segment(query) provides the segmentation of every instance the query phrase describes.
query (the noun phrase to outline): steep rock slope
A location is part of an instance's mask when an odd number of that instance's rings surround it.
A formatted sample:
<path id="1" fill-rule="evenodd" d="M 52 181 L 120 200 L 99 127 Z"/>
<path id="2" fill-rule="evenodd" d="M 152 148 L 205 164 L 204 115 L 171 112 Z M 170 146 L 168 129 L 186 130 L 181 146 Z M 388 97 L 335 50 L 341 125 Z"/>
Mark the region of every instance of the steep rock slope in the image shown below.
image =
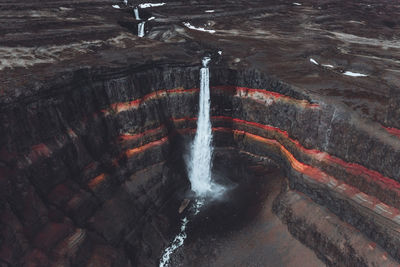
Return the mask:
<path id="1" fill-rule="evenodd" d="M 214 4 L 206 1 L 193 6 L 171 1 L 163 7 L 143 10 L 143 18 L 157 17 L 147 23 L 147 38 L 136 38 L 137 23 L 132 16 L 132 9 L 114 1 L 75 1 L 13 2 L 1 1 L 1 11 L 8 26 L 1 26 L 1 84 L 0 143 L 1 227 L 0 260 L 3 265 L 93 265 L 124 266 L 156 263 L 166 242 L 166 234 L 176 219 L 179 202 L 189 187 L 183 159 L 186 138 L 195 132 L 200 58 L 206 51 L 214 56 L 211 68 L 212 119 L 215 146 L 232 147 L 254 158 L 274 160 L 285 172 L 289 183 L 275 203 L 276 211 L 298 238 L 314 249 L 327 263 L 348 265 L 354 252 L 360 257 L 359 264 L 384 266 L 400 260 L 399 241 L 399 173 L 400 145 L 397 115 L 398 105 L 398 43 L 395 31 L 399 23 L 376 14 L 397 14 L 398 8 L 386 2 L 381 4 L 363 2 L 356 4 L 368 14 L 355 12 L 355 21 L 340 22 L 340 12 L 355 4 L 347 3 L 341 7 L 329 1 L 323 3 L 310 1 L 298 7 L 290 2 L 242 2 Z M 307 209 L 322 210 L 341 224 L 341 234 L 331 237 L 324 229 L 311 227 L 319 222 L 305 217 L 295 202 L 298 194 L 307 204 Z M 376 258 L 368 258 L 368 246 L 357 247 L 356 243 L 347 242 L 344 250 L 340 245 L 347 238 L 350 224 L 356 229 L 362 243 L 377 242 Z M 181 23 L 189 20 L 195 25 L 217 30 L 215 34 L 188 29 Z M 346 27 L 355 23 L 368 24 L 361 37 L 354 35 L 358 28 Z M 347 71 L 367 73 L 368 77 L 359 79 L 343 74 Z M 319 239 L 304 237 L 305 229 L 314 229 Z M 318 243 L 339 248 L 332 254 Z M 248 14 L 248 22 L 234 24 Z M 370 36 L 377 32 L 382 33 L 380 40 Z M 347 32 L 337 32 L 345 27 Z"/>

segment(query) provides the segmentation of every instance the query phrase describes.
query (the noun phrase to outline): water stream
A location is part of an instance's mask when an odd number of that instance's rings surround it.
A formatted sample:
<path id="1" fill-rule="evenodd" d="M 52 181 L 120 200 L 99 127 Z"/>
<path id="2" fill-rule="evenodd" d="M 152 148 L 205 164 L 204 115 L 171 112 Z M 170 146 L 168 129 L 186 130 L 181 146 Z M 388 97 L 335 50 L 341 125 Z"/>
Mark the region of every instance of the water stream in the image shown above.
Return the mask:
<path id="1" fill-rule="evenodd" d="M 190 156 L 190 162 L 188 163 L 189 177 L 192 191 L 194 191 L 197 196 L 204 196 L 211 191 L 212 182 L 211 181 L 212 155 L 212 131 L 210 117 L 210 100 L 209 77 L 209 71 L 208 64 L 210 61 L 210 57 L 204 57 L 202 61 L 203 66 L 200 71 L 200 86 L 199 109 L 197 124 L 197 129 L 195 137 L 191 147 Z"/>
<path id="2" fill-rule="evenodd" d="M 144 37 L 145 33 L 145 22 L 140 22 L 138 25 L 138 37 Z"/>
<path id="3" fill-rule="evenodd" d="M 135 20 L 136 19 L 137 20 L 141 20 L 139 16 L 139 10 L 136 6 L 134 9 Z"/>
<path id="4" fill-rule="evenodd" d="M 200 85 L 199 110 L 196 135 L 191 146 L 189 161 L 187 162 L 190 182 L 192 191 L 197 195 L 193 206 L 190 210 L 190 215 L 195 216 L 200 212 L 200 208 L 204 205 L 204 198 L 213 191 L 212 174 L 211 175 L 212 163 L 212 154 L 213 150 L 212 143 L 212 131 L 210 117 L 210 99 L 209 76 L 209 70 L 208 65 L 211 59 L 210 57 L 204 57 L 202 61 L 202 67 L 200 71 Z M 174 251 L 183 245 L 187 236 L 186 231 L 186 227 L 189 221 L 188 216 L 183 218 L 180 231 L 175 237 L 169 246 L 165 249 L 160 261 L 159 267 L 167 266 Z"/>

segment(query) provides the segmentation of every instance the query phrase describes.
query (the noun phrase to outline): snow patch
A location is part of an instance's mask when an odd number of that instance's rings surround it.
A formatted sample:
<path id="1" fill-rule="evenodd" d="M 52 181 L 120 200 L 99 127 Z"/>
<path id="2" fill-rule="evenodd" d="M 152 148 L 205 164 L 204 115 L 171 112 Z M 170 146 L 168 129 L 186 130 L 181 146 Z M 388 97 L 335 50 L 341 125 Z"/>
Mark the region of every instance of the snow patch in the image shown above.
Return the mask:
<path id="1" fill-rule="evenodd" d="M 323 67 L 334 68 L 334 66 L 329 64 L 322 64 Z"/>
<path id="2" fill-rule="evenodd" d="M 360 73 L 353 72 L 349 71 L 347 71 L 342 74 L 353 77 L 364 77 L 368 76 L 368 75 Z"/>
<path id="3" fill-rule="evenodd" d="M 216 11 L 214 10 L 206 10 L 205 13 L 214 13 Z"/>
<path id="4" fill-rule="evenodd" d="M 310 58 L 309 61 L 314 64 L 317 65 L 319 65 L 319 63 L 315 60 L 312 58 Z"/>
<path id="5" fill-rule="evenodd" d="M 293 5 L 299 6 L 303 5 L 301 3 L 295 2 L 294 1 Z"/>
<path id="6" fill-rule="evenodd" d="M 113 8 L 120 9 L 120 6 L 118 5 L 112 5 Z"/>
<path id="7" fill-rule="evenodd" d="M 219 53 L 217 54 L 222 55 L 222 51 L 221 50 L 217 52 Z"/>
<path id="8" fill-rule="evenodd" d="M 69 11 L 73 10 L 73 8 L 61 7 L 58 8 L 62 11 Z"/>
<path id="9" fill-rule="evenodd" d="M 217 32 L 214 30 L 208 30 L 202 27 L 196 27 L 192 25 L 188 22 L 183 22 L 184 26 L 185 26 L 190 29 L 201 31 L 206 32 L 213 33 Z"/>
<path id="10" fill-rule="evenodd" d="M 153 17 L 151 17 L 147 20 L 150 21 L 155 19 L 154 15 Z"/>
<path id="11" fill-rule="evenodd" d="M 157 7 L 166 5 L 166 3 L 142 3 L 144 4 L 140 4 L 139 7 L 142 8 Z"/>

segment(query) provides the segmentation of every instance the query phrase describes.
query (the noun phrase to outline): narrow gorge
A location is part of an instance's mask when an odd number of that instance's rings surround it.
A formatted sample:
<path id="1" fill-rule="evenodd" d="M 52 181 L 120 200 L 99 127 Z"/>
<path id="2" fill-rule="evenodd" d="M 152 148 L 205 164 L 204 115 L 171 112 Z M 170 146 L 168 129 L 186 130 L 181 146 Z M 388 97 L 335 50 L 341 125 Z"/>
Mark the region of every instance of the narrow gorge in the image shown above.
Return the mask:
<path id="1" fill-rule="evenodd" d="M 0 27 L 0 137 L 0 266 L 398 266 L 400 261 L 400 122 L 398 118 L 400 107 L 400 47 L 397 34 L 400 22 L 389 19 L 400 14 L 400 8 L 390 2 L 305 1 L 301 3 L 286 1 L 202 1 L 154 3 L 106 0 L 84 1 L 21 1 L 0 1 L 0 13 L 8 23 Z M 343 19 L 347 15 L 366 26 L 361 29 L 353 22 Z M 198 140 L 200 131 L 208 138 Z M 201 155 L 193 153 L 204 148 Z"/>

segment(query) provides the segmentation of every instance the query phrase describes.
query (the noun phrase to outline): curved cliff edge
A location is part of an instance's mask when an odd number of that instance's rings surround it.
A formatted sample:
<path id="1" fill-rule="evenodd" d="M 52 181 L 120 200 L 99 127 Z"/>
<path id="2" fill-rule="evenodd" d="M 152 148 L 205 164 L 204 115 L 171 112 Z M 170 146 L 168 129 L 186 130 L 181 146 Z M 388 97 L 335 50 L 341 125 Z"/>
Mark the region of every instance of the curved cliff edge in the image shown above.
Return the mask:
<path id="1" fill-rule="evenodd" d="M 374 48 L 370 36 L 359 37 L 321 32 L 333 31 L 321 16 L 343 8 L 327 4 L 307 3 L 300 10 L 309 16 L 309 20 L 299 15 L 292 3 L 252 3 L 247 11 L 255 17 L 248 22 L 259 31 L 250 31 L 246 25 L 231 29 L 227 18 L 237 18 L 246 3 L 239 1 L 228 9 L 223 0 L 219 5 L 204 1 L 202 9 L 216 8 L 215 15 L 207 15 L 187 6 L 168 2 L 165 8 L 143 11 L 145 17 L 158 16 L 149 26 L 146 39 L 133 35 L 137 25 L 128 7 L 112 8 L 113 1 L 78 2 L 73 4 L 45 2 L 39 7 L 33 3 L 1 3 L 5 11 L 31 18 L 33 24 L 21 32 L 24 22 L 13 29 L 0 28 L 5 38 L 0 44 L 0 54 L 7 55 L 0 65 L 2 87 L 0 94 L 0 266 L 7 266 L 104 266 L 139 266 L 155 265 L 168 241 L 167 234 L 176 222 L 180 202 L 190 188 L 183 157 L 187 141 L 196 131 L 200 59 L 206 52 L 214 58 L 210 67 L 211 113 L 215 146 L 234 150 L 260 162 L 273 162 L 284 171 L 287 181 L 274 203 L 274 210 L 295 237 L 308 246 L 328 265 L 361 266 L 396 266 L 400 260 L 400 122 L 396 119 L 399 102 L 399 66 L 394 57 L 388 60 L 387 48 L 397 52 L 400 48 L 392 40 L 391 30 L 384 31 L 386 49 Z M 297 30 L 298 38 L 285 36 L 294 30 L 282 24 L 281 11 L 293 15 L 291 23 L 306 20 L 320 26 L 311 34 L 322 47 L 301 45 L 309 36 L 303 31 L 311 24 L 302 24 Z M 215 35 L 184 28 L 180 22 L 189 19 L 200 22 L 207 21 L 217 29 Z M 368 58 L 348 52 L 338 55 L 328 49 L 336 46 L 339 41 L 348 43 L 351 51 L 362 42 L 359 54 L 374 54 Z M 369 77 L 357 81 L 342 74 L 350 67 L 369 72 Z M 54 29 L 34 35 L 42 23 L 53 23 Z M 318 63 L 330 57 L 336 62 L 333 69 Z M 50 36 L 65 33 L 65 40 L 59 44 Z M 370 32 L 377 31 L 378 18 L 372 17 Z M 266 19 L 276 27 L 264 32 Z M 44 22 L 35 21 L 35 14 L 45 17 Z M 55 23 L 76 16 L 65 25 Z M 104 17 L 97 16 L 98 10 L 105 10 Z M 244 46 L 252 47 L 248 52 L 242 51 Z M 375 6 L 388 12 L 387 6 Z M 9 57 L 11 52 L 22 60 Z M 390 29 L 397 27 L 386 21 Z M 375 66 L 364 67 L 373 61 Z M 244 40 L 237 37 L 238 30 Z"/>

